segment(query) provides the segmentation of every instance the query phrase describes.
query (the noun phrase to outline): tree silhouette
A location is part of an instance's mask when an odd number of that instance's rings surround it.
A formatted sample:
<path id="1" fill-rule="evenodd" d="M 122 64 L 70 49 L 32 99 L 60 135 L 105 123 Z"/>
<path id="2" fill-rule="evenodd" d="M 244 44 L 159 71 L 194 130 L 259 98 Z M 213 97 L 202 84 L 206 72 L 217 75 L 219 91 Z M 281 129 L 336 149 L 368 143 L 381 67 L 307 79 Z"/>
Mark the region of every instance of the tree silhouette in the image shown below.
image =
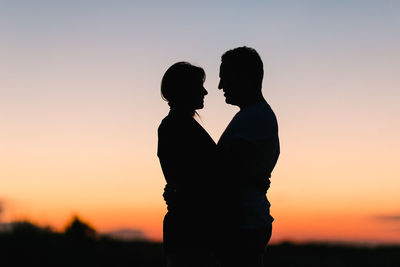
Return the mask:
<path id="1" fill-rule="evenodd" d="M 88 239 L 93 239 L 96 237 L 96 233 L 95 229 L 88 224 L 84 222 L 76 216 L 75 216 L 69 226 L 66 227 L 65 231 L 65 235 L 68 237 L 79 240 Z"/>

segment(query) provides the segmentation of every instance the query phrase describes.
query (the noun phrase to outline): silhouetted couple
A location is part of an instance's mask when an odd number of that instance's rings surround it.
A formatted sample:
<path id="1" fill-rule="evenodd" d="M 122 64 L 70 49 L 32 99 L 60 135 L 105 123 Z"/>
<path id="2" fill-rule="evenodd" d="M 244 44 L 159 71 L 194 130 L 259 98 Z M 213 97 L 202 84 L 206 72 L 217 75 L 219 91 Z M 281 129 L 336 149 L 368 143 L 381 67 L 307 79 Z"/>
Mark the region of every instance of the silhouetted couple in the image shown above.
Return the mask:
<path id="1" fill-rule="evenodd" d="M 263 257 L 265 248 L 271 236 L 273 218 L 269 214 L 270 205 L 266 196 L 270 183 L 269 179 L 280 153 L 277 121 L 273 111 L 262 95 L 263 63 L 257 52 L 250 47 L 239 47 L 224 53 L 221 59 L 219 89 L 223 90 L 227 103 L 237 106 L 241 109 L 234 117 L 216 144 L 210 136 L 194 118 L 197 109 L 202 109 L 204 105 L 204 98 L 207 92 L 203 85 L 206 76 L 203 69 L 186 62 L 178 62 L 171 66 L 163 76 L 161 86 L 162 95 L 170 107 L 170 112 L 163 120 L 158 130 L 158 155 L 167 184 L 163 194 L 169 209 L 164 219 L 163 240 L 168 266 L 174 267 L 179 266 L 263 266 Z"/>

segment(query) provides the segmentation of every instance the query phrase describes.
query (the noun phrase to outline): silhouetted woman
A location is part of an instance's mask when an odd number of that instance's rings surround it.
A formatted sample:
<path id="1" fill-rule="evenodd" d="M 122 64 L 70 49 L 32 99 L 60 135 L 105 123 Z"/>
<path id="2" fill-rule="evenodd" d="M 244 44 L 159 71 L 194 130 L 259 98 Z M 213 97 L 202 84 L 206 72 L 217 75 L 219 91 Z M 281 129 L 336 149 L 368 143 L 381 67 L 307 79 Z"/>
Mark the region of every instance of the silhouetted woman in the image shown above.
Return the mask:
<path id="1" fill-rule="evenodd" d="M 210 266 L 211 263 L 206 260 L 212 242 L 210 229 L 212 222 L 210 209 L 211 205 L 210 188 L 213 177 L 213 166 L 215 162 L 216 144 L 210 136 L 194 118 L 197 109 L 202 109 L 204 105 L 204 96 L 208 94 L 203 85 L 205 78 L 205 73 L 203 69 L 186 62 L 179 62 L 174 64 L 167 70 L 162 79 L 161 88 L 162 97 L 167 101 L 170 108 L 169 114 L 163 119 L 158 129 L 158 157 L 168 186 L 174 190 L 173 199 L 169 198 L 167 205 L 168 211 L 164 218 L 163 229 L 163 244 L 167 259 L 167 266 Z"/>

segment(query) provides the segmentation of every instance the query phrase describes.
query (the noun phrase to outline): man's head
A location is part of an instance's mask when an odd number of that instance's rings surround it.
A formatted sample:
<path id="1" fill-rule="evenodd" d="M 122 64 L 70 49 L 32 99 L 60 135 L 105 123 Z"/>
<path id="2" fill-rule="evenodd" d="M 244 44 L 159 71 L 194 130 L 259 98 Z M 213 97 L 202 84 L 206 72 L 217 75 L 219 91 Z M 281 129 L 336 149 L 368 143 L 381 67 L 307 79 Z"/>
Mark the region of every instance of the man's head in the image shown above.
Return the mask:
<path id="1" fill-rule="evenodd" d="M 255 49 L 244 46 L 227 51 L 221 56 L 220 75 L 220 81 L 218 87 L 219 89 L 223 89 L 226 100 L 226 103 L 239 106 L 245 101 L 261 95 L 262 81 L 264 72 L 263 69 L 263 63 L 259 55 Z"/>

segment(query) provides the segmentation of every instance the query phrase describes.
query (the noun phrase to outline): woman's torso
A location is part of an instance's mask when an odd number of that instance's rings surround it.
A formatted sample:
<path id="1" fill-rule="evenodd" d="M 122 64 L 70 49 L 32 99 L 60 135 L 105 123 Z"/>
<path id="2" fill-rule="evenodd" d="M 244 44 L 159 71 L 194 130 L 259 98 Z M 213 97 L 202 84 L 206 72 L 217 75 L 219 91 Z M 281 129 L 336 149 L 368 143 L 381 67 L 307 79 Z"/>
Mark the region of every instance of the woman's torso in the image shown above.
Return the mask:
<path id="1" fill-rule="evenodd" d="M 157 153 L 167 183 L 175 188 L 177 192 L 177 196 L 175 203 L 168 203 L 168 212 L 164 219 L 164 243 L 170 247 L 188 246 L 192 238 L 199 240 L 206 238 L 204 234 L 208 232 L 211 226 L 212 216 L 213 197 L 212 197 L 216 175 L 215 169 L 216 159 L 216 144 L 208 134 L 193 117 L 187 114 L 172 111 L 163 120 L 158 129 L 158 149 Z"/>

